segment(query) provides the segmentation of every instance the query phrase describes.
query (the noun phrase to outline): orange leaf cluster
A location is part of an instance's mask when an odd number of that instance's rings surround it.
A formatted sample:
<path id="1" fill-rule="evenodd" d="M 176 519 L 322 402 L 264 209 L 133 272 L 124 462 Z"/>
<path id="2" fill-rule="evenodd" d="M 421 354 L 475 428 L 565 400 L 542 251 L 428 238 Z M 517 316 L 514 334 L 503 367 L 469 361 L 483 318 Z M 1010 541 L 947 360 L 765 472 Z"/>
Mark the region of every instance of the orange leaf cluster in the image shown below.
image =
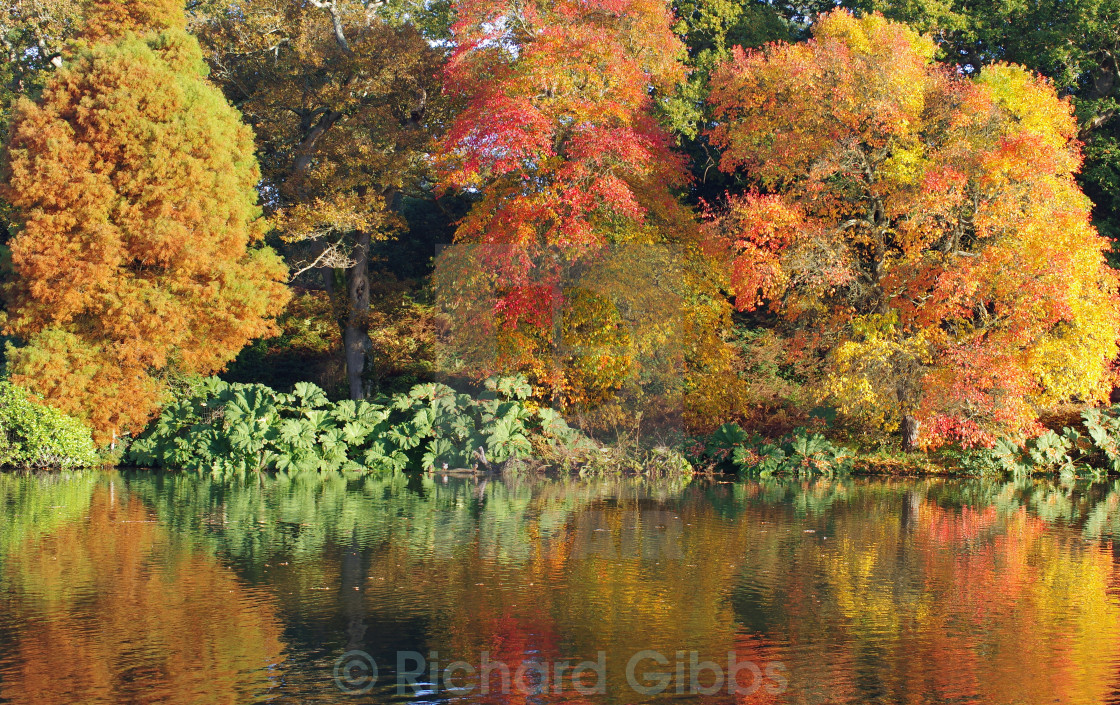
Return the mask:
<path id="1" fill-rule="evenodd" d="M 600 398 L 632 370 L 635 340 L 621 329 L 617 295 L 591 291 L 578 282 L 591 264 L 611 261 L 607 247 L 672 241 L 686 220 L 671 190 L 686 183 L 685 167 L 666 130 L 656 121 L 653 90 L 669 91 L 683 76 L 683 47 L 672 31 L 672 12 L 662 0 L 536 0 L 514 3 L 497 0 L 463 0 L 456 4 L 458 22 L 453 27 L 457 47 L 446 69 L 446 90 L 465 106 L 444 138 L 440 167 L 442 187 L 477 191 L 481 198 L 458 226 L 458 242 L 481 245 L 473 271 L 487 273 L 484 290 L 454 280 L 446 293 L 457 300 L 472 299 L 470 328 L 492 338 L 499 367 L 521 369 L 561 398 L 572 400 Z M 469 306 L 452 304 L 462 314 Z"/>
<path id="2" fill-rule="evenodd" d="M 52 77 L 39 101 L 24 99 L 14 109 L 1 196 L 15 208 L 19 228 L 10 245 L 17 278 L 6 292 L 10 313 L 7 330 L 28 343 L 10 354 L 13 380 L 34 389 L 60 409 L 87 419 L 102 439 L 141 428 L 158 404 L 167 372 L 208 373 L 224 367 L 249 340 L 274 331 L 269 319 L 286 303 L 285 266 L 270 249 L 256 247 L 263 231 L 255 188 L 260 176 L 251 132 L 215 88 L 204 80 L 205 69 L 197 42 L 180 30 L 169 30 L 78 47 Z"/>
<path id="3" fill-rule="evenodd" d="M 1042 407 L 1065 400 L 1098 401 L 1107 396 L 1120 323 L 1116 277 L 1102 257 L 1108 243 L 1090 226 L 1089 204 L 1073 178 L 1082 161 L 1071 106 L 1044 80 L 1011 64 L 991 65 L 975 76 L 955 74 L 933 64 L 933 41 L 875 14 L 858 18 L 839 10 L 817 20 L 812 41 L 795 45 L 776 44 L 752 53 L 739 52 L 713 77 L 713 98 L 717 123 L 710 136 L 723 150 L 722 169 L 745 172 L 766 195 L 752 193 L 732 199 L 728 213 L 709 224 L 709 238 L 726 256 L 741 309 L 767 304 L 792 327 L 820 332 L 829 365 L 827 385 L 832 401 L 844 410 L 895 429 L 906 415 L 925 423 L 924 443 L 988 443 L 997 434 L 1029 434 Z"/>
<path id="4" fill-rule="evenodd" d="M 138 34 L 169 29 L 185 30 L 187 24 L 182 0 L 87 0 L 84 25 L 80 33 L 81 38 L 90 42 L 97 42 L 115 39 L 130 31 Z"/>

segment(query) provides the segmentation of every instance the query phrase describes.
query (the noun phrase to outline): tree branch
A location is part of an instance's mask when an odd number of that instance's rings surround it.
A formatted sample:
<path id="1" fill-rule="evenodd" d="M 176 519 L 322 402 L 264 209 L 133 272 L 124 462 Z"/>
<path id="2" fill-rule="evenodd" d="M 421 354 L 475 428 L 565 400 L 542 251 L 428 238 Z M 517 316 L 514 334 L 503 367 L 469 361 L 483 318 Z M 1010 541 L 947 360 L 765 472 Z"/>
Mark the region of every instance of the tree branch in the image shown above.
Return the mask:
<path id="1" fill-rule="evenodd" d="M 337 0 L 310 0 L 311 4 L 318 8 L 326 10 L 331 20 L 335 39 L 340 48 L 347 54 L 351 54 L 352 51 L 347 41 L 337 5 Z"/>
<path id="2" fill-rule="evenodd" d="M 292 178 L 299 178 L 309 167 L 319 139 L 344 115 L 340 111 L 327 110 L 305 136 L 298 146 L 292 168 Z"/>
<path id="3" fill-rule="evenodd" d="M 298 268 L 291 274 L 288 283 L 292 283 L 301 275 L 313 269 L 319 268 L 340 269 L 348 269 L 356 264 L 354 260 L 344 249 L 342 241 L 327 244 L 317 256 L 309 263 L 296 264 Z"/>

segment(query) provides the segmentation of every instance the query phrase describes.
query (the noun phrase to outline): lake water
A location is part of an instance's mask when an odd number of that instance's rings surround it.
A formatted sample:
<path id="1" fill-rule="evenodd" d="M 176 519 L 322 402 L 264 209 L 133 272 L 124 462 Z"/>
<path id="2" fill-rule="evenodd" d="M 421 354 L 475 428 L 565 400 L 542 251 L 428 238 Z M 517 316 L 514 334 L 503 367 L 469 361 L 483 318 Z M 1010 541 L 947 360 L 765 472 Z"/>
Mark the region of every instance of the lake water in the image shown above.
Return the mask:
<path id="1" fill-rule="evenodd" d="M 414 477 L 216 480 L 170 474 L 84 473 L 60 475 L 0 475 L 0 701 L 16 703 L 550 703 L 1097 703 L 1120 700 L 1120 485 L 1067 486 L 1046 482 L 895 480 L 751 482 L 536 479 L 482 482 Z"/>

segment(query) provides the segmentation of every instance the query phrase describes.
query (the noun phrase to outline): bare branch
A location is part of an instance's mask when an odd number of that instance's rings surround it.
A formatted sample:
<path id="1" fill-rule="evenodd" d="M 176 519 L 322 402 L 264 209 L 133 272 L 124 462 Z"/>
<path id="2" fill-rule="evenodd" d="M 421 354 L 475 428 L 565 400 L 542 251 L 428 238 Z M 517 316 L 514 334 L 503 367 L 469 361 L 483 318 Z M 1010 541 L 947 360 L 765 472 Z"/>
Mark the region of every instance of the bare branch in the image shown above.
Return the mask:
<path id="1" fill-rule="evenodd" d="M 288 283 L 292 283 L 301 275 L 313 269 L 323 268 L 332 269 L 348 269 L 356 263 L 343 245 L 342 241 L 327 244 L 317 256 L 309 262 L 295 264 L 296 269 L 290 276 Z M 328 229 L 307 234 L 308 239 L 321 238 L 332 232 Z"/>

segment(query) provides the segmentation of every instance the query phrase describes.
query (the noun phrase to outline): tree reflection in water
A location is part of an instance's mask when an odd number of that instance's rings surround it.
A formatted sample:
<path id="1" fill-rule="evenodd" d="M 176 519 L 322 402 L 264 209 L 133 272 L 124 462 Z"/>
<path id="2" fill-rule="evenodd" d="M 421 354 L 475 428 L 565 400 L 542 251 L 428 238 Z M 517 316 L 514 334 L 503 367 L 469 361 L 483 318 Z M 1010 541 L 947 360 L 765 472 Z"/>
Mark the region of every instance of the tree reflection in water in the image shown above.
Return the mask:
<path id="1" fill-rule="evenodd" d="M 769 703 L 1106 702 L 1120 685 L 1120 574 L 1111 542 L 1120 530 L 1120 486 L 966 480 L 873 480 L 743 483 L 700 481 L 672 486 L 639 480 L 514 479 L 483 484 L 418 477 L 346 478 L 340 476 L 219 480 L 183 475 L 85 473 L 66 476 L 1 476 L 0 582 L 6 603 L 0 622 L 0 698 L 21 702 L 335 702 L 341 696 L 331 677 L 335 659 L 351 648 L 368 652 L 380 667 L 380 680 L 364 701 L 393 702 L 397 651 L 415 651 L 445 667 L 458 659 L 478 667 L 483 654 L 514 669 L 522 663 L 594 660 L 605 651 L 607 696 L 579 694 L 568 677 L 542 694 L 480 694 L 478 676 L 460 675 L 449 685 L 476 686 L 472 693 L 427 692 L 419 699 L 476 702 L 650 702 L 627 684 L 628 659 L 643 649 L 666 654 L 669 673 L 694 650 L 702 660 L 782 664 L 788 686 L 781 694 L 761 687 L 749 695 L 707 694 L 703 702 Z M 439 675 L 418 680 L 430 692 L 447 685 Z M 662 699 L 676 698 L 674 681 Z"/>

